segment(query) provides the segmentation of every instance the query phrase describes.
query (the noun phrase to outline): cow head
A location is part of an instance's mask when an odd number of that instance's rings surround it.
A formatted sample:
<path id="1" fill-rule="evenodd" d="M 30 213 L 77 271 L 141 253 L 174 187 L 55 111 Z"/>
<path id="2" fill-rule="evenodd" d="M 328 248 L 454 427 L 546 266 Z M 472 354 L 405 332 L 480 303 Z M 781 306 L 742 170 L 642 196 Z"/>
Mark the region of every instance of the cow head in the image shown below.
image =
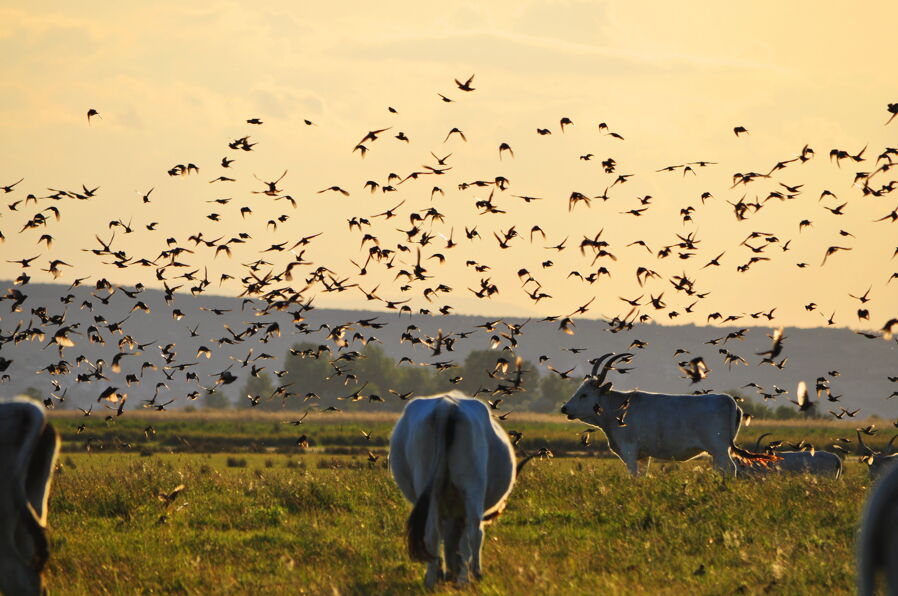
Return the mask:
<path id="1" fill-rule="evenodd" d="M 562 413 L 567 415 L 570 420 L 579 419 L 585 422 L 601 426 L 605 417 L 614 413 L 609 411 L 609 396 L 613 393 L 612 383 L 605 381 L 608 372 L 613 369 L 613 365 L 615 361 L 631 357 L 631 353 L 616 354 L 608 353 L 598 358 L 590 361 L 593 365 L 593 369 L 580 386 L 561 409 Z M 604 366 L 599 370 L 604 361 Z"/>
<path id="2" fill-rule="evenodd" d="M 876 452 L 865 444 L 860 431 L 856 431 L 859 444 L 865 453 L 860 460 L 868 464 L 870 475 L 874 479 L 878 477 L 887 469 L 898 462 L 898 453 L 894 452 L 893 444 L 898 435 L 898 433 L 892 437 L 884 450 L 879 452 Z"/>

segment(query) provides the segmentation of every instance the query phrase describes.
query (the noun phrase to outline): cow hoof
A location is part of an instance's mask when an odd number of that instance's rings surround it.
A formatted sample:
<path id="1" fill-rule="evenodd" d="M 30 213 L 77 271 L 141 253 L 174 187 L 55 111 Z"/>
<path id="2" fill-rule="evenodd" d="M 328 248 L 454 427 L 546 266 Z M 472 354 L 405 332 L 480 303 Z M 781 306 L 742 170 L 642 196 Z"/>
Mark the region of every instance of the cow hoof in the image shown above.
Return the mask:
<path id="1" fill-rule="evenodd" d="M 425 586 L 429 591 L 435 588 L 437 584 L 445 579 L 444 574 L 442 570 L 433 570 L 429 569 L 425 575 L 424 582 Z"/>

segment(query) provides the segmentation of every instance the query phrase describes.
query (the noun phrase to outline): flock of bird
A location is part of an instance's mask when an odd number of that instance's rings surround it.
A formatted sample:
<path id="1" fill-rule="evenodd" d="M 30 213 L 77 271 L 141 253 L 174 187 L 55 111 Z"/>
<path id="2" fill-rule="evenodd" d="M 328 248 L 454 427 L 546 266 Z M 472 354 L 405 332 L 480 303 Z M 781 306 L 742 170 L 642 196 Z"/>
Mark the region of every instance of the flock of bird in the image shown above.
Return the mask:
<path id="1" fill-rule="evenodd" d="M 775 320 L 779 304 L 751 313 L 724 313 L 697 280 L 698 272 L 719 268 L 739 250 L 747 259 L 731 265 L 739 274 L 776 257 L 784 259 L 814 219 L 794 221 L 794 237 L 744 228 L 757 213 L 779 203 L 807 199 L 804 186 L 776 178 L 819 157 L 808 144 L 786 159 L 774 159 L 769 170 L 733 173 L 731 190 L 746 193 L 729 203 L 739 236 L 727 250 L 704 251 L 695 224 L 705 205 L 720 202 L 709 190 L 681 208 L 669 238 L 639 239 L 639 220 L 653 205 L 653 196 L 636 197 L 633 208 L 623 204 L 633 173 L 623 173 L 616 159 L 585 152 L 578 160 L 596 163 L 607 184 L 600 194 L 572 191 L 565 202 L 572 221 L 605 202 L 620 206 L 616 214 L 634 234 L 626 245 L 613 245 L 602 229 L 578 239 L 553 233 L 546 224 L 488 228 L 493 215 L 514 213 L 545 197 L 511 191 L 512 181 L 501 175 L 476 180 L 460 176 L 451 159 L 470 140 L 463 130 L 453 126 L 438 143 L 454 150 L 427 150 L 427 164 L 404 174 L 388 173 L 383 180 L 366 180 L 360 192 L 398 197 L 386 208 L 348 218 L 348 232 L 339 233 L 336 226 L 302 235 L 292 232 L 291 212 L 304 200 L 288 192 L 289 170 L 270 180 L 252 174 L 258 185 L 243 204 L 231 197 L 213 199 L 202 230 L 181 239 L 170 235 L 152 219 L 160 198 L 151 187 L 131 207 L 131 215 L 109 221 L 82 249 L 96 260 L 90 272 L 77 271 L 54 251 L 53 227 L 62 226 L 69 204 L 98 200 L 102 187 L 37 190 L 37 184 L 22 178 L 0 187 L 8 202 L 1 206 L 0 241 L 7 240 L 4 259 L 22 269 L 0 300 L 12 312 L 30 311 L 29 324 L 0 325 L 0 372 L 6 380 L 20 342 L 43 342 L 48 361 L 28 364 L 50 379 L 45 404 L 50 408 L 66 400 L 67 388 L 74 383 L 97 384 L 97 400 L 107 406 L 109 420 L 127 412 L 127 393 L 120 386 L 141 387 L 145 407 L 160 409 L 183 405 L 237 379 L 232 367 L 247 368 L 255 377 L 265 368 L 253 352 L 205 380 L 191 370 L 199 358 L 216 356 L 207 343 L 256 345 L 283 333 L 324 337 L 320 348 L 297 356 L 328 359 L 333 374 L 357 388 L 347 401 L 363 400 L 364 380 L 353 376 L 352 361 L 362 356 L 356 348 L 376 339 L 372 333 L 387 323 L 401 325 L 401 317 L 449 315 L 455 308 L 446 300 L 460 292 L 480 300 L 520 290 L 540 309 L 554 301 L 544 277 L 564 263 L 573 266 L 564 278 L 579 281 L 582 295 L 533 324 L 554 326 L 563 337 L 577 334 L 576 321 L 600 304 L 603 311 L 624 310 L 607 320 L 607 331 L 621 333 L 660 317 L 703 316 L 708 323 L 730 324 L 745 319 L 773 326 L 770 349 L 748 359 L 726 349 L 727 341 L 743 339 L 748 327 L 711 340 L 727 366 L 756 364 L 786 367 L 785 335 Z M 528 324 L 495 319 L 468 330 L 428 335 L 410 323 L 402 336 L 424 353 L 417 364 L 448 372 L 457 364 L 445 357 L 462 340 L 497 349 L 496 386 L 482 389 L 488 395 L 509 397 L 522 388 L 520 361 L 513 356 Z M 863 209 L 879 209 L 898 184 L 889 174 L 898 163 L 898 148 L 886 147 L 876 153 L 865 148 L 855 151 L 834 148 L 828 152 L 832 167 L 841 172 L 844 163 L 864 169 L 850 174 L 851 200 L 824 188 L 809 209 L 838 218 L 862 199 L 876 199 Z M 238 286 L 245 310 L 253 315 L 243 329 L 199 329 L 177 305 L 178 294 L 204 295 L 225 284 Z M 186 324 L 185 333 L 203 343 L 195 353 L 179 354 L 177 344 L 155 345 L 155 339 L 130 335 L 127 319 L 110 322 L 102 310 L 114 298 L 131 303 L 130 316 L 169 316 Z M 377 317 L 311 327 L 304 321 L 314 302 L 342 292 L 359 292 L 375 310 L 393 311 L 392 322 Z M 898 279 L 898 271 L 885 280 L 872 280 L 868 289 L 847 295 L 857 301 L 856 322 L 865 338 L 890 341 L 898 329 L 898 317 L 872 323 L 869 306 L 878 288 Z M 260 143 L 248 134 L 227 141 L 210 184 L 221 186 L 249 178 L 239 175 L 240 161 Z M 238 217 L 248 227 L 260 205 L 266 209 L 283 211 L 265 222 L 264 241 L 243 230 L 228 238 L 215 232 L 219 221 Z M 367 130 L 350 150 L 364 159 L 388 138 L 411 145 L 411 137 L 393 125 Z M 34 304 L 27 289 L 34 268 L 64 283 L 58 304 Z M 606 277 L 619 276 L 638 259 L 632 273 L 641 291 L 633 297 L 601 295 L 592 289 Z M 851 249 L 856 235 L 844 229 L 819 249 L 819 264 L 799 262 L 797 268 L 821 268 Z M 465 243 L 477 257 L 465 261 L 470 283 L 461 289 L 451 287 L 441 269 Z M 521 256 L 513 289 L 499 279 L 489 256 L 505 261 L 520 247 L 545 255 L 530 262 Z M 685 378 L 696 384 L 708 378 L 711 364 L 680 349 L 674 355 Z M 708 159 L 664 165 L 656 173 L 695 177 L 718 164 Z M 461 199 L 475 193 L 470 217 L 458 222 L 440 211 L 450 192 Z M 154 383 L 152 373 L 183 377 L 197 388 L 188 395 L 167 395 L 164 379 Z M 477 91 L 473 76 L 455 82 L 454 92 L 438 93 L 434 100 L 452 104 Z M 262 398 L 308 400 L 303 388 L 279 385 L 271 396 L 248 396 L 253 406 Z M 106 280 L 118 270 L 146 270 L 146 282 L 129 287 Z M 356 243 L 359 255 L 343 265 L 325 264 L 324 253 Z M 152 312 L 140 294 L 151 286 L 163 289 L 168 312 Z M 561 135 L 582 124 L 562 115 L 556 128 L 536 127 L 537 136 Z M 180 178 L 200 176 L 200 167 L 189 161 L 171 166 L 166 174 Z M 348 197 L 357 191 L 344 183 L 316 186 L 316 194 Z M 128 239 L 141 226 L 156 236 L 158 253 Z M 108 347 L 108 356 L 95 362 L 77 354 L 82 343 Z M 896 239 L 890 224 L 898 223 L 898 207 L 873 219 L 885 228 L 882 237 Z M 665 278 L 649 260 L 681 262 L 685 272 Z M 91 311 L 94 323 L 85 328 L 67 319 L 69 309 Z M 499 162 L 523 158 L 507 141 L 496 141 Z M 597 124 L 598 136 L 616 144 L 627 139 L 604 122 Z M 816 382 L 816 397 L 837 401 L 823 375 Z M 268 315 L 287 312 L 292 316 L 293 328 L 284 329 Z M 75 305 L 73 287 L 90 287 L 92 298 Z M 775 185 L 765 196 L 747 197 L 762 180 Z M 90 108 L 86 120 L 92 129 L 103 124 L 100 111 Z M 540 365 L 566 379 L 575 369 L 561 371 L 541 357 Z M 775 397 L 789 392 L 754 385 L 760 395 Z M 882 246 L 883 263 L 898 254 L 898 246 Z M 811 404 L 806 391 L 798 394 L 795 404 L 804 411 Z M 737 138 L 751 138 L 745 125 L 731 130 Z M 858 410 L 841 408 L 834 417 L 855 416 Z M 266 122 L 256 117 L 245 120 L 248 126 L 263 127 Z M 898 104 L 888 104 L 889 124 L 898 112 Z M 208 271 L 226 261 L 216 280 Z M 829 326 L 835 324 L 835 313 L 822 316 Z M 394 118 L 400 111 L 390 105 L 385 111 Z M 130 366 L 140 354 L 144 363 L 138 368 Z M 804 309 L 820 310 L 813 300 Z"/>

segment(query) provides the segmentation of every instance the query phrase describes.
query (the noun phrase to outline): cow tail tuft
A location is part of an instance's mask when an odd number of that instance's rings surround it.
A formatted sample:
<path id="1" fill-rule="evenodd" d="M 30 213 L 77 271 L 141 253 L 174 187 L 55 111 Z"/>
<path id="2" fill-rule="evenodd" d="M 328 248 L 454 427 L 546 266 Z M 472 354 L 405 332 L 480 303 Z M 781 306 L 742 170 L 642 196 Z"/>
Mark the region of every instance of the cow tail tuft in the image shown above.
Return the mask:
<path id="1" fill-rule="evenodd" d="M 448 464 L 446 455 L 454 439 L 455 423 L 454 408 L 446 407 L 437 410 L 434 422 L 434 437 L 444 437 L 444 441 L 436 442 L 434 457 L 432 461 L 433 468 L 428 483 L 417 499 L 407 521 L 406 528 L 408 551 L 412 560 L 426 562 L 430 562 L 437 558 L 438 553 L 430 553 L 426 547 L 425 539 L 432 511 L 434 515 L 434 525 L 438 506 L 435 496 L 441 491 L 446 476 Z"/>
<path id="2" fill-rule="evenodd" d="M 406 523 L 408 551 L 412 560 L 428 562 L 434 559 L 434 556 L 429 553 L 426 547 L 424 539 L 426 530 L 427 518 L 429 513 L 431 497 L 432 487 L 428 486 L 419 496 Z"/>

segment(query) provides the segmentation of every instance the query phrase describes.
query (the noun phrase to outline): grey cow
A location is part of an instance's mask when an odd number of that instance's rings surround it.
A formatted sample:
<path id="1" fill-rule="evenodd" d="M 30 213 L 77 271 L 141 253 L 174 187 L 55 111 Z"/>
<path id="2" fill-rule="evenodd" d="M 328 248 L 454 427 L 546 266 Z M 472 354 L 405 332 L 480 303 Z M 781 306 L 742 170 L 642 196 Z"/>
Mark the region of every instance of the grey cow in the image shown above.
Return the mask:
<path id="1" fill-rule="evenodd" d="M 48 557 L 48 544 L 45 534 L 48 500 L 52 473 L 59 447 L 59 435 L 46 420 L 43 406 L 29 399 L 0 400 L 0 506 L 0 594 L 35 595 L 44 591 L 41 573 Z"/>
<path id="2" fill-rule="evenodd" d="M 560 410 L 571 419 L 578 419 L 601 428 L 607 437 L 610 448 L 626 465 L 632 476 L 646 472 L 650 458 L 683 461 L 691 459 L 703 453 L 708 453 L 716 466 L 724 476 L 737 474 L 737 467 L 733 460 L 733 455 L 748 461 L 763 462 L 773 461 L 776 457 L 751 453 L 736 446 L 734 442 L 742 419 L 742 412 L 732 397 L 726 394 L 688 395 L 654 393 L 636 390 L 617 391 L 605 380 L 615 361 L 632 356 L 628 353 L 615 355 L 608 353 L 593 361 L 594 366 L 591 373 Z"/>
<path id="3" fill-rule="evenodd" d="M 393 476 L 401 491 L 414 506 L 407 523 L 408 550 L 413 560 L 428 562 L 425 583 L 429 589 L 444 578 L 439 548 L 443 543 L 448 573 L 445 578 L 463 584 L 469 580 L 469 573 L 479 580 L 481 574 L 481 550 L 483 538 L 483 522 L 497 516 L 503 510 L 517 473 L 513 448 L 505 432 L 491 416 L 488 407 L 478 400 L 454 393 L 450 395 L 414 399 L 409 402 L 393 430 L 390 443 L 390 465 Z"/>
<path id="4" fill-rule="evenodd" d="M 775 451 L 769 448 L 764 451 L 779 458 L 768 465 L 760 465 L 749 466 L 737 461 L 741 474 L 743 471 L 748 474 L 764 474 L 781 472 L 792 473 L 804 473 L 839 478 L 843 470 L 843 464 L 842 459 L 838 454 L 821 450 L 806 451 L 802 450 L 794 451 Z M 760 441 L 771 433 L 765 433 L 758 438 L 755 447 L 755 451 L 761 451 Z"/>

